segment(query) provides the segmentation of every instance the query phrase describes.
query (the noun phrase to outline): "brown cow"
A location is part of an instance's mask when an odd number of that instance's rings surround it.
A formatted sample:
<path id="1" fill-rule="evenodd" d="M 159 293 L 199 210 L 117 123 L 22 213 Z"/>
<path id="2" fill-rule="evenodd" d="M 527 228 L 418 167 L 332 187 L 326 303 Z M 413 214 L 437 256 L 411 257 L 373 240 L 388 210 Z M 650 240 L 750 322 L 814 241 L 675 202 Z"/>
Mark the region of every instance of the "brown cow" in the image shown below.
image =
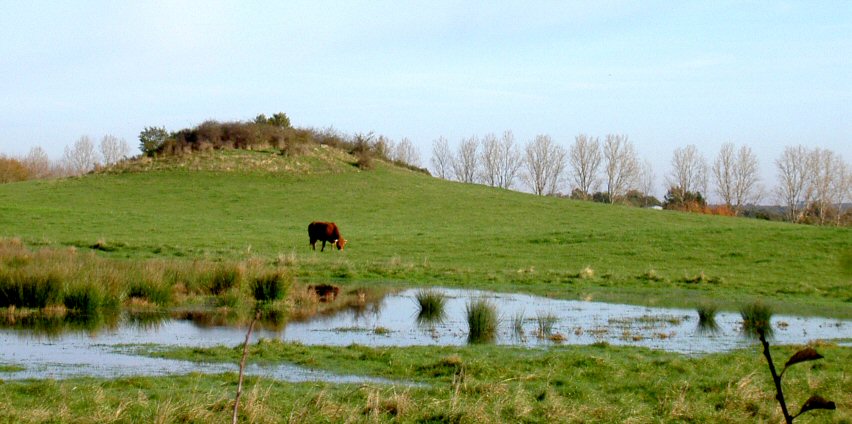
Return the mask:
<path id="1" fill-rule="evenodd" d="M 343 250 L 344 247 L 347 241 L 340 234 L 339 229 L 335 223 L 331 222 L 318 222 L 316 221 L 309 224 L 308 229 L 310 244 L 313 250 L 315 250 L 315 245 L 317 241 L 322 241 L 322 246 L 321 251 L 324 251 L 324 249 L 326 242 L 334 243 L 339 250 Z"/>

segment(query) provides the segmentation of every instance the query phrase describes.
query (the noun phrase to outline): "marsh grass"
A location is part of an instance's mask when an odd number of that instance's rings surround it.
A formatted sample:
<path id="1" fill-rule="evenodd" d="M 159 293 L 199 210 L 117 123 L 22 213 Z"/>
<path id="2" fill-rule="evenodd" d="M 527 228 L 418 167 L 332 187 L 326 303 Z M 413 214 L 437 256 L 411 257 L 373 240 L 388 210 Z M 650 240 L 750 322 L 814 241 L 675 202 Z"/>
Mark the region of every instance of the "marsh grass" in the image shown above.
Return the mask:
<path id="1" fill-rule="evenodd" d="M 251 284 L 251 289 L 255 299 L 259 302 L 269 302 L 279 300 L 283 298 L 292 283 L 292 277 L 283 272 L 279 271 L 263 275 L 253 280 Z"/>
<path id="2" fill-rule="evenodd" d="M 66 308 L 77 313 L 85 315 L 93 315 L 98 313 L 104 303 L 104 295 L 98 287 L 92 284 L 87 285 L 82 285 L 70 288 L 65 294 L 63 298 L 63 303 Z"/>
<path id="3" fill-rule="evenodd" d="M 511 328 L 512 326 L 513 335 L 517 340 L 524 341 L 526 340 L 526 336 L 524 328 L 525 316 L 524 311 L 519 311 L 512 317 Z"/>
<path id="4" fill-rule="evenodd" d="M 63 283 L 61 277 L 55 273 L 51 272 L 26 273 L 19 270 L 11 270 L 1 269 L 0 274 L 0 307 L 16 306 L 20 307 L 41 308 L 56 304 L 61 298 Z"/>
<path id="5" fill-rule="evenodd" d="M 771 321 L 772 311 L 770 307 L 760 301 L 756 301 L 745 305 L 741 307 L 740 312 L 742 319 L 742 331 L 745 336 L 751 338 L 758 338 L 763 336 L 768 339 L 772 337 L 773 333 L 773 329 L 771 325 Z"/>
<path id="6" fill-rule="evenodd" d="M 698 316 L 698 322 L 697 326 L 699 333 L 708 333 L 712 334 L 720 332 L 721 330 L 716 320 L 716 315 L 718 308 L 715 304 L 709 303 L 701 303 L 695 308 Z"/>
<path id="7" fill-rule="evenodd" d="M 171 303 L 172 295 L 172 289 L 164 280 L 144 280 L 140 281 L 132 282 L 128 288 L 127 297 L 131 299 L 136 299 L 143 300 L 151 304 L 163 307 L 167 306 Z"/>
<path id="8" fill-rule="evenodd" d="M 466 305 L 466 315 L 469 328 L 468 335 L 468 343 L 488 343 L 493 342 L 496 338 L 499 321 L 496 305 L 487 299 L 479 298 L 470 300 Z"/>
<path id="9" fill-rule="evenodd" d="M 440 291 L 433 289 L 421 289 L 416 292 L 415 297 L 419 308 L 417 318 L 418 323 L 425 324 L 429 324 L 442 322 L 445 316 L 446 297 Z"/>
<path id="10" fill-rule="evenodd" d="M 17 239 L 0 239 L 0 307 L 35 308 L 63 307 L 75 313 L 89 314 L 104 308 L 149 309 L 156 308 L 207 305 L 234 310 L 241 316 L 255 290 L 265 299 L 278 300 L 285 296 L 292 281 L 292 275 L 263 260 L 252 257 L 240 261 L 186 260 L 171 260 L 155 259 L 135 261 L 123 261 L 101 257 L 93 253 L 81 253 L 75 248 L 30 250 Z M 244 284 L 249 279 L 253 284 Z"/>
<path id="11" fill-rule="evenodd" d="M 550 312 L 539 312 L 536 317 L 537 330 L 536 333 L 537 337 L 544 339 L 547 339 L 554 335 L 554 327 L 558 321 L 558 317 L 554 313 Z"/>
<path id="12" fill-rule="evenodd" d="M 234 287 L 238 287 L 243 279 L 245 271 L 244 267 L 236 265 L 226 266 L 224 265 L 216 268 L 210 281 L 210 293 L 214 295 L 219 295 L 229 290 Z"/>

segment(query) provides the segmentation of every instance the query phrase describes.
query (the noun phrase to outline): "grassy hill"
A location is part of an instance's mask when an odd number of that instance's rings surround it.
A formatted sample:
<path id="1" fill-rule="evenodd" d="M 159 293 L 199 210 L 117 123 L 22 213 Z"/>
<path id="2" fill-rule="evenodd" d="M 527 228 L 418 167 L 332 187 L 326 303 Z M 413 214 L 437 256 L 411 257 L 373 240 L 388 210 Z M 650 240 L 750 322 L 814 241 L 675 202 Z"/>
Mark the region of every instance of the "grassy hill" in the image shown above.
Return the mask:
<path id="1" fill-rule="evenodd" d="M 852 279 L 841 271 L 841 257 L 852 249 L 852 230 L 631 208 L 545 197 L 442 180 L 378 161 L 375 170 L 363 171 L 352 165 L 356 158 L 330 147 L 312 146 L 301 156 L 287 157 L 272 151 L 228 150 L 200 153 L 185 158 L 145 159 L 79 178 L 33 181 L 0 185 L 0 237 L 17 237 L 30 246 L 75 246 L 86 249 L 98 242 L 103 255 L 122 261 L 155 257 L 240 259 L 251 256 L 292 267 L 302 280 L 334 279 L 341 282 L 458 286 L 529 292 L 556 296 L 637 303 L 691 306 L 707 298 L 731 309 L 758 297 L 775 304 L 777 311 L 852 317 Z M 307 224 L 314 220 L 336 221 L 349 242 L 344 251 L 312 252 L 308 245 Z"/>

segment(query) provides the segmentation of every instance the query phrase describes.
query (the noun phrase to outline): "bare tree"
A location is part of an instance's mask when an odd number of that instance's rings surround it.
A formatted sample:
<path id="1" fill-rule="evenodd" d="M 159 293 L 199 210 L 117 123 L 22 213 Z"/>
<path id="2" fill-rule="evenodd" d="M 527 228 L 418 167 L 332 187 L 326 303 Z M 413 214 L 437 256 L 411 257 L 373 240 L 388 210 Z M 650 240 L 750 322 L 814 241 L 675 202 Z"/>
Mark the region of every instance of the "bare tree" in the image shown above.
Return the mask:
<path id="1" fill-rule="evenodd" d="M 656 175 L 653 169 L 651 162 L 646 159 L 642 164 L 640 171 L 639 184 L 639 188 L 642 192 L 644 196 L 648 197 L 653 196 L 654 186 L 656 178 Z"/>
<path id="2" fill-rule="evenodd" d="M 396 148 L 395 142 L 387 137 L 383 135 L 379 135 L 374 144 L 372 144 L 372 148 L 375 153 L 378 157 L 387 159 L 394 160 L 394 156 Z"/>
<path id="3" fill-rule="evenodd" d="M 565 149 L 552 141 L 551 137 L 547 135 L 537 135 L 533 142 L 528 143 L 525 149 L 525 155 L 523 165 L 526 171 L 524 179 L 536 195 L 549 195 L 557 193 L 557 186 L 567 165 L 567 153 Z"/>
<path id="4" fill-rule="evenodd" d="M 842 203 L 848 192 L 848 169 L 842 158 L 831 150 L 819 148 L 815 148 L 808 155 L 807 163 L 809 167 L 807 186 L 808 198 L 812 200 L 816 215 L 820 224 L 827 224 L 833 212 L 835 218 L 839 219 Z M 832 212 L 832 208 L 837 209 Z"/>
<path id="5" fill-rule="evenodd" d="M 685 148 L 679 148 L 675 149 L 672 160 L 672 171 L 668 178 L 669 185 L 677 188 L 685 192 L 694 192 L 701 193 L 706 196 L 707 186 L 707 162 L 698 150 L 695 145 L 689 145 Z"/>
<path id="6" fill-rule="evenodd" d="M 496 187 L 499 173 L 499 168 L 500 144 L 497 138 L 492 132 L 484 136 L 482 140 L 482 146 L 480 158 L 481 165 L 481 180 L 486 184 L 492 187 Z"/>
<path id="7" fill-rule="evenodd" d="M 82 136 L 70 147 L 66 146 L 62 161 L 68 175 L 79 175 L 87 172 L 93 169 L 98 163 L 97 153 L 91 140 L 88 136 Z"/>
<path id="8" fill-rule="evenodd" d="M 778 184 L 776 191 L 779 201 L 786 209 L 787 219 L 794 222 L 800 219 L 803 207 L 809 203 L 808 177 L 809 169 L 809 154 L 805 146 L 786 146 L 780 158 L 775 161 L 778 172 Z"/>
<path id="9" fill-rule="evenodd" d="M 393 160 L 405 163 L 412 166 L 420 166 L 420 153 L 410 140 L 405 137 L 394 147 L 393 154 Z"/>
<path id="10" fill-rule="evenodd" d="M 759 185 L 759 170 L 757 158 L 749 147 L 744 145 L 735 151 L 734 143 L 724 143 L 714 162 L 712 170 L 717 193 L 726 206 L 739 213 L 744 205 L 758 201 L 761 195 L 761 189 Z"/>
<path id="11" fill-rule="evenodd" d="M 120 139 L 112 135 L 107 134 L 101 139 L 100 146 L 100 152 L 106 165 L 113 164 L 127 158 L 130 150 L 128 143 L 124 139 Z"/>
<path id="12" fill-rule="evenodd" d="M 520 153 L 514 142 L 514 133 L 510 130 L 505 130 L 501 139 L 498 172 L 497 186 L 506 189 L 511 188 L 522 164 Z"/>
<path id="13" fill-rule="evenodd" d="M 37 179 L 50 177 L 54 173 L 51 162 L 46 152 L 40 147 L 40 146 L 36 146 L 31 148 L 27 154 L 22 160 L 23 165 L 27 168 L 31 178 Z"/>
<path id="14" fill-rule="evenodd" d="M 479 163 L 478 159 L 479 141 L 476 136 L 462 140 L 458 147 L 457 153 L 452 162 L 453 171 L 458 181 L 466 183 L 473 183 L 477 182 Z"/>
<path id="15" fill-rule="evenodd" d="M 575 141 L 570 148 L 569 153 L 569 161 L 572 171 L 572 179 L 577 188 L 586 196 L 597 190 L 600 181 L 598 175 L 602 159 L 599 140 L 597 137 L 589 137 L 583 133 L 575 137 Z"/>
<path id="16" fill-rule="evenodd" d="M 603 148 L 603 156 L 604 168 L 606 176 L 606 188 L 609 201 L 612 203 L 617 199 L 625 195 L 632 186 L 636 185 L 640 175 L 640 166 L 637 153 L 633 145 L 628 139 L 626 135 L 616 135 L 610 134 L 606 136 Z"/>
<path id="17" fill-rule="evenodd" d="M 452 155 L 447 141 L 445 137 L 440 137 L 433 141 L 431 163 L 437 177 L 444 179 L 452 179 Z"/>

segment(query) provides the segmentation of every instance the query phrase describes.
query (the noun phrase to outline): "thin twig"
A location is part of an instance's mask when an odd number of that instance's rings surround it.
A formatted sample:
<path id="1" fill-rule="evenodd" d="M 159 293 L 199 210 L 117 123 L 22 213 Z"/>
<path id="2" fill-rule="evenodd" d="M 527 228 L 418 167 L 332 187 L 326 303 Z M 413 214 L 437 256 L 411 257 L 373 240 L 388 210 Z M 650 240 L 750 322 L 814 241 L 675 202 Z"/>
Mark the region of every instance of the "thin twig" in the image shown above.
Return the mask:
<path id="1" fill-rule="evenodd" d="M 789 414 L 785 400 L 781 384 L 781 377 L 777 374 L 770 352 L 769 344 L 766 339 L 763 329 L 758 329 L 757 331 L 761 342 L 763 346 L 763 354 L 767 360 L 776 390 L 776 397 L 781 407 L 786 423 L 789 424 L 793 423 L 793 417 Z"/>
<path id="2" fill-rule="evenodd" d="M 245 365 L 248 353 L 248 347 L 251 334 L 256 321 L 260 318 L 261 313 L 259 309 L 255 315 L 249 326 L 244 344 L 244 348 L 240 364 L 238 385 L 233 412 L 232 424 L 236 424 L 238 417 L 238 411 L 241 394 L 243 383 Z"/>

